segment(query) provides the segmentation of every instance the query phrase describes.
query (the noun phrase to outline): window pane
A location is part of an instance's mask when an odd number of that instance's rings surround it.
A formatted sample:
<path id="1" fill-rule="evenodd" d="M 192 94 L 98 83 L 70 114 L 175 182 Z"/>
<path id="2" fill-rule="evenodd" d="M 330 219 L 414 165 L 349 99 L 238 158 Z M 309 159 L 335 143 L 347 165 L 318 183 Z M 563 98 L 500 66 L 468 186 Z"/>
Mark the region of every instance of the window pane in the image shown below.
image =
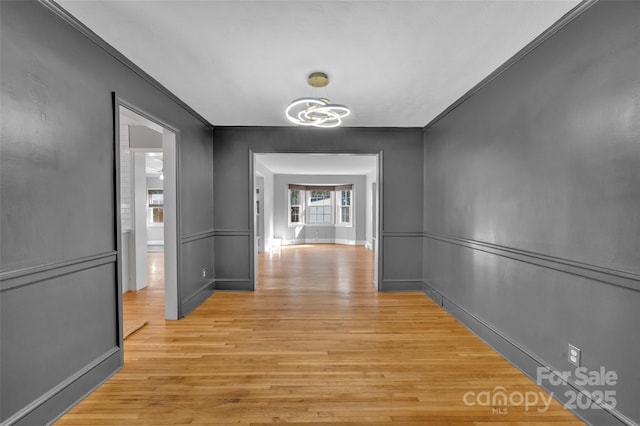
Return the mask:
<path id="1" fill-rule="evenodd" d="M 309 221 L 312 223 L 331 223 L 331 206 L 309 206 Z"/>
<path id="2" fill-rule="evenodd" d="M 300 201 L 300 191 L 298 190 L 290 190 L 290 204 L 293 205 L 297 205 L 301 204 Z"/>
<path id="3" fill-rule="evenodd" d="M 351 204 L 351 191 L 341 191 L 341 205 L 344 206 L 350 206 Z"/>
<path id="4" fill-rule="evenodd" d="M 337 222 L 342 223 L 351 224 L 351 203 L 352 191 L 350 190 L 339 191 L 339 205 L 338 214 L 339 216 Z"/>
<path id="5" fill-rule="evenodd" d="M 164 222 L 163 217 L 163 208 L 161 207 L 155 207 L 153 208 L 152 209 L 152 222 L 155 223 L 162 223 Z"/>
<path id="6" fill-rule="evenodd" d="M 158 206 L 162 206 L 163 204 L 163 189 L 159 189 L 155 190 L 151 189 L 149 190 L 148 191 L 148 203 L 149 207 Z"/>
<path id="7" fill-rule="evenodd" d="M 331 202 L 330 201 L 330 191 L 311 191 L 311 194 L 310 199 L 311 203 L 319 203 L 325 201 Z M 326 204 L 326 202 L 324 203 L 320 203 L 322 204 Z"/>
<path id="8" fill-rule="evenodd" d="M 350 221 L 350 208 L 348 207 L 341 207 L 341 222 L 345 223 L 349 223 Z"/>
<path id="9" fill-rule="evenodd" d="M 293 223 L 299 223 L 300 221 L 300 207 L 298 206 L 292 206 L 290 210 L 290 222 Z"/>

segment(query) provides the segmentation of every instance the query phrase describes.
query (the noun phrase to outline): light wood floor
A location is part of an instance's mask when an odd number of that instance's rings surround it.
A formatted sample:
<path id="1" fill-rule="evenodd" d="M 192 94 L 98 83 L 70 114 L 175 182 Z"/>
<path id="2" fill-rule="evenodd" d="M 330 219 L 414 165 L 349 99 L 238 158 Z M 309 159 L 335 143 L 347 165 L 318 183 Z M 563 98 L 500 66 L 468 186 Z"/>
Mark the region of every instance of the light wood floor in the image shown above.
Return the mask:
<path id="1" fill-rule="evenodd" d="M 401 424 L 430 425 L 515 424 L 574 425 L 583 424 L 554 400 L 548 410 L 541 412 L 545 405 L 506 407 L 508 414 L 492 413 L 494 406 L 468 405 L 462 400 L 467 392 L 491 392 L 500 385 L 510 394 L 514 392 L 539 394 L 542 390 L 422 293 L 378 293 L 373 284 L 373 254 L 361 247 L 324 245 L 284 247 L 279 252 L 260 255 L 259 288 L 254 292 L 218 292 L 188 317 L 174 322 L 163 321 L 162 286 L 152 286 L 140 292 L 125 295 L 125 317 L 147 319 L 150 324 L 125 341 L 125 362 L 122 370 L 62 418 L 58 425 L 199 424 L 339 423 L 356 425 L 395 422 Z"/>

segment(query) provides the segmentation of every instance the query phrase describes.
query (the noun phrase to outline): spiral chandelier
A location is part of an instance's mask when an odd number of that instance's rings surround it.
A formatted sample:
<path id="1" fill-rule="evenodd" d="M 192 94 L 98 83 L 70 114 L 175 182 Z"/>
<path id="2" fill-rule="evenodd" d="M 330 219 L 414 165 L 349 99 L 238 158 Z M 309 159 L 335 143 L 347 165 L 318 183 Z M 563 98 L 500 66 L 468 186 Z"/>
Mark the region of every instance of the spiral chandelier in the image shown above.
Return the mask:
<path id="1" fill-rule="evenodd" d="M 310 126 L 326 128 L 336 127 L 342 124 L 342 119 L 350 114 L 350 110 L 346 105 L 334 104 L 325 97 L 307 97 L 293 100 L 286 109 L 285 113 L 287 118 L 294 123 L 303 126 Z M 328 77 L 325 73 L 319 72 L 315 72 L 310 74 L 307 81 L 309 85 L 315 88 L 324 87 L 328 85 L 329 81 Z"/>

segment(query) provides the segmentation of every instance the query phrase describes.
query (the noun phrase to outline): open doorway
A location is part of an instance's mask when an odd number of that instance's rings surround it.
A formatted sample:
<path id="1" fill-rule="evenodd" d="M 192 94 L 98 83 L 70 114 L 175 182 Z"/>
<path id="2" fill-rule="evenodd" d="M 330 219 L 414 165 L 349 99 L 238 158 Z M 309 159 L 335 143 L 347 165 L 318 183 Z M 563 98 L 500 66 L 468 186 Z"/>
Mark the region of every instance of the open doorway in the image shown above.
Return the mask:
<path id="1" fill-rule="evenodd" d="M 135 292 L 157 302 L 133 313 L 127 312 L 128 316 L 145 316 L 135 320 L 168 319 L 178 319 L 177 252 L 177 196 L 176 147 L 177 131 L 118 99 L 117 106 L 119 145 L 119 219 L 120 237 L 119 244 L 122 293 Z M 128 298 L 122 297 L 124 305 Z"/>
<path id="2" fill-rule="evenodd" d="M 378 232 L 380 208 L 379 199 L 381 154 L 366 154 L 252 153 L 252 188 L 254 211 L 253 232 L 254 276 L 254 290 L 259 284 L 260 261 L 266 256 L 274 256 L 289 248 L 305 246 L 309 247 L 330 244 L 359 247 L 370 252 L 374 259 L 374 267 L 370 282 L 377 289 L 380 282 L 379 276 L 381 257 L 378 248 Z"/>

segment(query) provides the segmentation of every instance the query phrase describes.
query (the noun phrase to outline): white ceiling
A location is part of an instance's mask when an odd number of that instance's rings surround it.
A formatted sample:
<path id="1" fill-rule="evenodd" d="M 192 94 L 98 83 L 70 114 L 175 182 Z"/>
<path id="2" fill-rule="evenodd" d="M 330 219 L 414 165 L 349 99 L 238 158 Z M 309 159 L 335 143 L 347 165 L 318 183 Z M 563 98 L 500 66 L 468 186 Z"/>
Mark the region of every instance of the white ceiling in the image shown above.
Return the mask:
<path id="1" fill-rule="evenodd" d="M 276 174 L 319 175 L 365 175 L 376 170 L 377 160 L 377 156 L 373 155 L 352 155 L 330 154 L 257 154 L 256 159 L 257 163 L 265 167 L 272 172 Z"/>
<path id="2" fill-rule="evenodd" d="M 580 2 L 576 0 L 549 0 L 345 1 L 298 1 L 138 0 L 57 0 L 63 7 L 215 125 L 270 126 L 292 125 L 284 117 L 284 109 L 292 99 L 314 94 L 306 82 L 307 75 L 314 71 L 326 72 L 331 80 L 326 93 L 323 89 L 317 93 L 352 108 L 352 115 L 344 120 L 346 126 L 422 127 Z"/>

